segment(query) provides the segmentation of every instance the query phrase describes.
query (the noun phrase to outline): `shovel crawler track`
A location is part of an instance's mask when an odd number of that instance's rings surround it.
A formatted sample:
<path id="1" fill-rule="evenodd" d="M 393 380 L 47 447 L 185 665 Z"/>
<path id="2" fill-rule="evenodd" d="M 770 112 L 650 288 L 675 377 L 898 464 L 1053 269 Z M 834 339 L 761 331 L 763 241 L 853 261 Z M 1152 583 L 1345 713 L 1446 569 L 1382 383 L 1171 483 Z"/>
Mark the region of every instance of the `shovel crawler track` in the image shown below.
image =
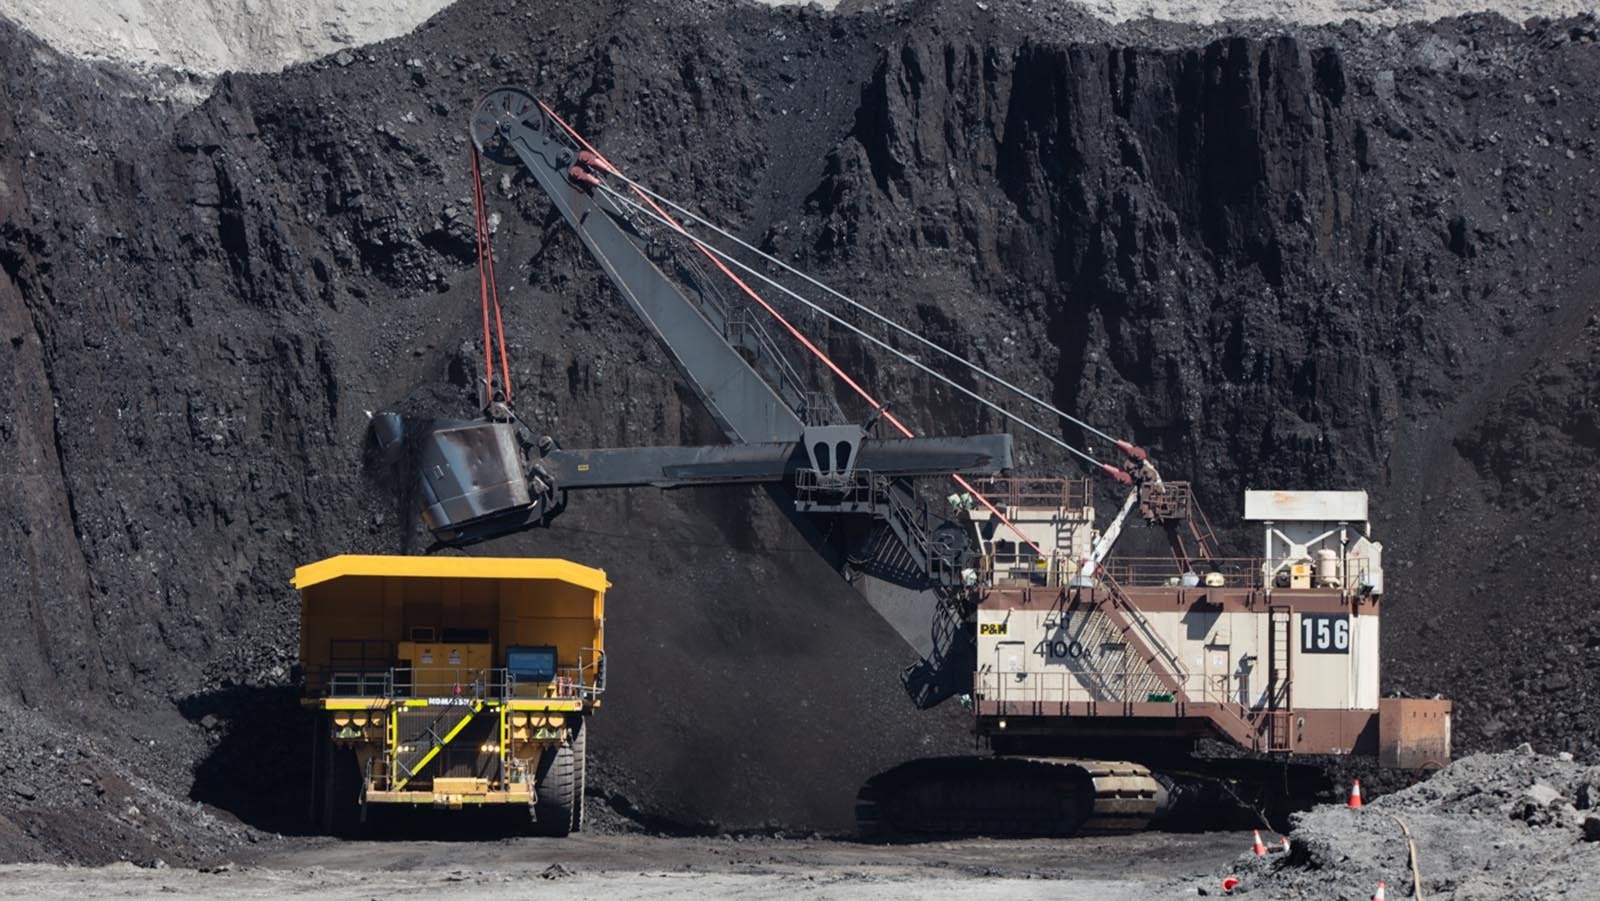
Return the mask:
<path id="1" fill-rule="evenodd" d="M 1166 792 L 1145 766 L 1128 762 L 1062 758 L 997 756 L 932 758 L 908 762 L 871 778 L 857 798 L 857 823 L 864 838 L 909 839 L 962 835 L 982 835 L 1010 837 L 1124 833 L 1143 830 L 1158 816 Z"/>

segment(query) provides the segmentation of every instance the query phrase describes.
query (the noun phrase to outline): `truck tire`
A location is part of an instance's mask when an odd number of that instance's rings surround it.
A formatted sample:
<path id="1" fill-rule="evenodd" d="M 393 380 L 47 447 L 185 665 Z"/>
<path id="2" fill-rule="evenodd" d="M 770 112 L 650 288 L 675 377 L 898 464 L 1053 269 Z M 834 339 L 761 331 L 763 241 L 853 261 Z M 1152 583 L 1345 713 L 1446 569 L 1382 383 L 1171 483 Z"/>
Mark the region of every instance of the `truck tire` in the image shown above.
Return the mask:
<path id="1" fill-rule="evenodd" d="M 341 837 L 352 837 L 360 832 L 360 802 L 362 790 L 360 768 L 353 750 L 337 746 L 328 740 L 325 744 L 326 751 L 323 761 L 323 785 L 321 795 L 320 825 L 325 834 Z"/>
<path id="2" fill-rule="evenodd" d="M 565 742 L 554 750 L 541 755 L 536 775 L 533 831 L 538 835 L 563 838 L 573 830 L 575 803 L 575 755 L 571 742 Z"/>
<path id="3" fill-rule="evenodd" d="M 577 722 L 572 741 L 575 793 L 571 828 L 574 833 L 582 831 L 586 810 L 586 739 L 587 731 L 584 720 L 580 718 Z"/>
<path id="4" fill-rule="evenodd" d="M 306 816 L 307 828 L 314 833 L 324 831 L 323 814 L 326 793 L 325 782 L 325 770 L 327 766 L 327 750 L 328 738 L 320 720 L 313 734 L 312 763 L 311 777 L 308 781 L 308 794 Z"/>

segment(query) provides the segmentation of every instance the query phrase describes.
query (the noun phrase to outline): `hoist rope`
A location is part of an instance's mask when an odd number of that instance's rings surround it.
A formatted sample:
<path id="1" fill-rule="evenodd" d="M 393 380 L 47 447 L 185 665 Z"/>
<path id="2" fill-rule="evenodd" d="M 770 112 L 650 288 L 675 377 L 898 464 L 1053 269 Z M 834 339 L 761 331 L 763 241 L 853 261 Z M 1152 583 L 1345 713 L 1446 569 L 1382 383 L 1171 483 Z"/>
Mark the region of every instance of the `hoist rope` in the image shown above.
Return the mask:
<path id="1" fill-rule="evenodd" d="M 485 379 L 489 386 L 489 398 L 493 402 L 493 347 L 490 328 L 490 314 L 492 306 L 495 339 L 498 343 L 501 373 L 501 388 L 506 404 L 513 400 L 501 307 L 499 299 L 487 218 L 486 206 L 477 151 L 475 147 L 471 155 L 480 284 L 480 294 L 484 335 Z"/>

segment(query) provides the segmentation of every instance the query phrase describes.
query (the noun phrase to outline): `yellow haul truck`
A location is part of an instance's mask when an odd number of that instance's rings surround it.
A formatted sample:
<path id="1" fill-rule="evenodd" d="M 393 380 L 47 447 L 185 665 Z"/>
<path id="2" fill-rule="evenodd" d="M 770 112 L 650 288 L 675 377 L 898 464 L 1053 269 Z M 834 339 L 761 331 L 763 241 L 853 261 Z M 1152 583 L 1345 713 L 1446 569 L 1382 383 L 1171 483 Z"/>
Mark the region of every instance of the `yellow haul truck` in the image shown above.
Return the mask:
<path id="1" fill-rule="evenodd" d="M 292 582 L 301 594 L 301 662 L 305 705 L 317 715 L 312 811 L 328 832 L 349 832 L 376 805 L 444 807 L 519 806 L 530 811 L 537 833 L 562 836 L 581 828 L 584 812 L 586 718 L 599 706 L 606 675 L 603 639 L 605 572 L 564 560 L 343 555 L 299 567 Z"/>

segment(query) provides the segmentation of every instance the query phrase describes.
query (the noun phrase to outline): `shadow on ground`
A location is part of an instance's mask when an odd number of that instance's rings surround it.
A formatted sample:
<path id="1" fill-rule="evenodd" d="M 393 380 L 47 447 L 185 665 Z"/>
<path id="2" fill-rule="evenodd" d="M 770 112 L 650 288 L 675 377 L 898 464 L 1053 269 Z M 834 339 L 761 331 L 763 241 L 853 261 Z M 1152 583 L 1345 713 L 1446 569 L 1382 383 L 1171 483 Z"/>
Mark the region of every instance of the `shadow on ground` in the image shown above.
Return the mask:
<path id="1" fill-rule="evenodd" d="M 295 686 L 260 686 L 236 685 L 184 697 L 177 706 L 182 715 L 217 737 L 211 750 L 196 766 L 190 798 L 228 812 L 247 825 L 266 831 L 295 835 L 313 834 L 317 831 L 310 815 L 310 788 L 312 779 L 313 717 L 299 706 L 300 693 Z"/>
<path id="2" fill-rule="evenodd" d="M 217 737 L 210 753 L 195 767 L 190 799 L 221 809 L 253 828 L 278 834 L 299 836 L 323 834 L 312 812 L 313 758 L 315 716 L 299 706 L 300 692 L 296 686 L 235 686 L 185 697 L 178 706 L 182 715 Z M 371 809 L 366 823 L 354 826 L 346 837 L 383 840 L 483 841 L 513 838 L 530 834 L 530 812 L 520 808 L 459 811 L 403 808 Z"/>

